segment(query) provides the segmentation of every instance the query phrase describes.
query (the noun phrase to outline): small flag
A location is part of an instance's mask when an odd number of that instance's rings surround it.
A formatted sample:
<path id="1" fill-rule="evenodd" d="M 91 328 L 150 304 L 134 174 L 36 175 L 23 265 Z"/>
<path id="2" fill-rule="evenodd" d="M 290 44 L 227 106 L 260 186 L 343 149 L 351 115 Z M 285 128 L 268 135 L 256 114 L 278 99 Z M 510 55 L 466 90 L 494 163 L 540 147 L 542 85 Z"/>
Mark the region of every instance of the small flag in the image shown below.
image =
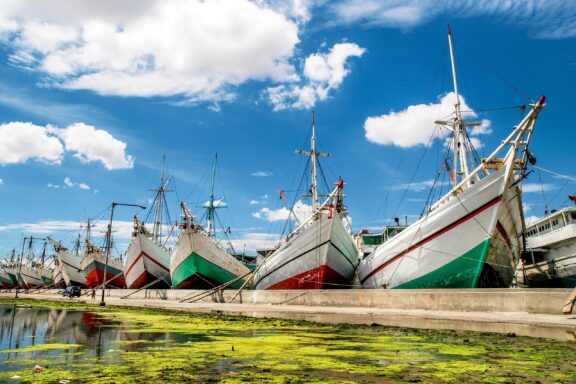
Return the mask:
<path id="1" fill-rule="evenodd" d="M 286 195 L 285 195 L 283 190 L 280 190 L 279 193 L 279 197 L 285 201 L 287 203 L 288 203 L 288 199 L 287 199 Z"/>

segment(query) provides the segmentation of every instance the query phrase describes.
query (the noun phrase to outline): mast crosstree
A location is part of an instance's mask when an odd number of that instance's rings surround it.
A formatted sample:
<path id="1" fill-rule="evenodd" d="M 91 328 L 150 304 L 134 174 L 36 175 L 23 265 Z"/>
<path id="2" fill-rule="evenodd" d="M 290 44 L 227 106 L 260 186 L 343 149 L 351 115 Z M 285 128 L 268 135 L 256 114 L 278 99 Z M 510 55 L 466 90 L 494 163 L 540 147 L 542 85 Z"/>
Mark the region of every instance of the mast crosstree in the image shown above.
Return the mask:
<path id="1" fill-rule="evenodd" d="M 215 215 L 216 209 L 225 208 L 224 198 L 219 199 L 215 199 L 214 195 L 215 185 L 216 170 L 217 166 L 218 154 L 216 154 L 214 160 L 212 172 L 211 190 L 209 200 L 207 204 L 202 207 L 206 209 L 206 217 L 207 223 L 206 230 L 209 237 L 215 237 L 216 235 Z"/>
<path id="2" fill-rule="evenodd" d="M 164 182 L 164 170 L 165 156 L 163 156 L 160 183 L 158 189 L 153 189 L 152 191 L 156 192 L 154 202 L 156 210 L 155 211 L 155 218 L 153 226 L 152 236 L 154 240 L 157 244 L 161 244 L 162 230 L 163 229 L 162 222 L 162 214 L 165 204 L 166 204 L 165 195 L 166 192 L 172 192 L 172 190 L 166 189 L 168 185 L 171 180 L 171 176 Z"/>
<path id="3" fill-rule="evenodd" d="M 300 154 L 310 156 L 311 160 L 311 174 L 312 178 L 311 183 L 311 190 L 313 210 L 316 211 L 319 207 L 318 195 L 317 178 L 317 157 L 327 157 L 332 155 L 329 153 L 321 153 L 317 151 L 316 139 L 315 130 L 315 116 L 313 111 L 312 113 L 312 126 L 311 147 L 310 151 L 300 150 L 296 150 L 296 154 Z"/>

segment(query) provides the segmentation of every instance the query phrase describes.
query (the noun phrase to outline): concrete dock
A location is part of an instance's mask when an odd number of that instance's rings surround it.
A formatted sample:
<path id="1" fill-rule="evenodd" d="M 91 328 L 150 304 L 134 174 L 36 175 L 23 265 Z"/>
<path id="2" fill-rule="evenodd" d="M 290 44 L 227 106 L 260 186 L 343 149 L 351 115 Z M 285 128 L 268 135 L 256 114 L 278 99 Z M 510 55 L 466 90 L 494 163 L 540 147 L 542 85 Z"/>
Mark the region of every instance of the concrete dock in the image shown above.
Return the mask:
<path id="1" fill-rule="evenodd" d="M 511 333 L 518 335 L 576 341 L 576 314 L 562 315 L 562 309 L 570 295 L 572 289 L 459 289 L 455 290 L 362 290 L 276 291 L 243 291 L 233 303 L 228 303 L 236 291 L 225 291 L 209 295 L 195 302 L 181 302 L 185 299 L 201 295 L 203 291 L 177 290 L 106 290 L 105 299 L 107 305 L 158 308 L 181 311 L 302 320 L 324 323 L 366 324 L 427 329 L 448 329 L 484 332 Z M 70 300 L 59 296 L 57 289 L 33 293 L 20 291 L 19 297 L 26 299 Z M 92 300 L 85 290 L 80 300 L 97 305 L 100 300 L 101 291 L 97 291 L 96 299 Z M 0 292 L 1 298 L 14 298 L 15 290 Z"/>

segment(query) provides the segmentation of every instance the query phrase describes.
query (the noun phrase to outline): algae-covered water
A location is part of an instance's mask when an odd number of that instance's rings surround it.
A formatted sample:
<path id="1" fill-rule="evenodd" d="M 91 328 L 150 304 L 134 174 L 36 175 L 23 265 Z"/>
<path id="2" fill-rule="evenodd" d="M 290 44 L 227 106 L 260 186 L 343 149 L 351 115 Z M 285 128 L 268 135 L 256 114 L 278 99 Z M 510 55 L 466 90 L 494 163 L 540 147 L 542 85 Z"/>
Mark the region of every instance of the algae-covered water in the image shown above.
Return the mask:
<path id="1" fill-rule="evenodd" d="M 405 382 L 504 383 L 576 383 L 576 343 L 572 342 L 467 332 L 432 331 L 382 327 L 317 325 L 313 323 L 192 314 L 139 308 L 129 309 L 46 302 L 2 301 L 0 305 L 0 382 L 25 383 L 145 383 L 160 382 L 183 383 L 371 383 Z M 34 369 L 37 364 L 41 367 L 38 372 Z"/>

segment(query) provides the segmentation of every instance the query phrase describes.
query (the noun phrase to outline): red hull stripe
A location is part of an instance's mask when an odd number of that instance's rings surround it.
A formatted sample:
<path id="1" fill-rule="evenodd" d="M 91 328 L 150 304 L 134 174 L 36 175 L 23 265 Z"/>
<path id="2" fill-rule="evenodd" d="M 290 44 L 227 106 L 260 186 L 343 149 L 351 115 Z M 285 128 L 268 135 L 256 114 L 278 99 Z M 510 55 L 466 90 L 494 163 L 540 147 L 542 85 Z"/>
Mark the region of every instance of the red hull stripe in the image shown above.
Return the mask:
<path id="1" fill-rule="evenodd" d="M 127 288 L 133 289 L 137 289 L 142 287 L 145 286 L 148 281 L 146 271 L 144 271 L 139 277 L 134 280 L 132 284 Z"/>
<path id="2" fill-rule="evenodd" d="M 141 252 L 136 258 L 125 273 L 126 277 L 129 274 L 131 270 L 135 265 L 142 257 L 144 254 L 144 252 Z"/>
<path id="3" fill-rule="evenodd" d="M 509 250 L 512 250 L 512 246 L 510 238 L 507 233 L 500 221 L 498 221 L 496 225 L 496 227 L 498 231 L 505 241 L 506 244 Z"/>
<path id="4" fill-rule="evenodd" d="M 164 270 L 168 272 L 169 272 L 169 269 L 163 265 L 158 261 L 150 256 L 146 254 L 144 255 L 151 261 L 160 267 Z"/>
<path id="5" fill-rule="evenodd" d="M 483 206 L 478 208 L 475 210 L 470 212 L 461 218 L 417 243 L 411 246 L 385 262 L 366 276 L 366 277 L 360 281 L 363 283 L 367 280 L 398 259 L 438 237 L 456 227 L 460 225 L 501 201 L 501 196 L 497 196 Z"/>
<path id="6" fill-rule="evenodd" d="M 347 279 L 331 268 L 326 265 L 323 265 L 316 268 L 286 279 L 267 288 L 268 290 L 291 289 L 315 289 L 338 288 L 342 288 L 339 285 L 348 283 Z"/>
<path id="7" fill-rule="evenodd" d="M 147 254 L 143 252 L 140 253 L 140 254 L 134 261 L 128 269 L 125 274 L 128 275 L 130 271 L 140 259 L 140 258 L 145 257 L 147 258 L 154 263 L 164 270 L 168 272 L 169 272 L 169 269 L 167 268 L 159 262 Z"/>

